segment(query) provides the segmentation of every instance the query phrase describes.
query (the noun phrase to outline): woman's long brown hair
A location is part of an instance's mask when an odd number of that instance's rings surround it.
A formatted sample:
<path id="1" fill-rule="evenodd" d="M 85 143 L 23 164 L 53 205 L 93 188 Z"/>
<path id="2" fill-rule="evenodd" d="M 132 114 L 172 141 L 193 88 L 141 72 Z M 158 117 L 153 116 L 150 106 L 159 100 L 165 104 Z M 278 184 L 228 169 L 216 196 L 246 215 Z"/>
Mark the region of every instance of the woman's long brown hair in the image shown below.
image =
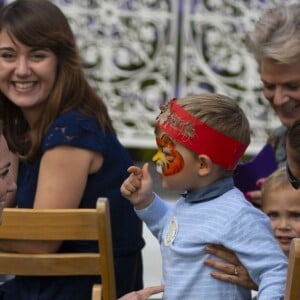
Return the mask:
<path id="1" fill-rule="evenodd" d="M 106 131 L 115 132 L 105 104 L 99 95 L 92 89 L 85 76 L 82 67 L 80 55 L 76 45 L 75 39 L 69 24 L 65 16 L 58 7 L 47 0 L 18 0 L 2 8 L 0 12 L 0 31 L 5 29 L 12 38 L 17 40 L 28 47 L 41 48 L 49 48 L 57 57 L 57 69 L 56 80 L 53 88 L 45 104 L 43 112 L 36 123 L 28 129 L 27 123 L 19 107 L 15 106 L 0 90 L 0 119 L 2 119 L 4 124 L 4 133 L 7 139 L 10 149 L 20 155 L 20 157 L 26 160 L 32 160 L 37 152 L 43 136 L 45 132 L 56 118 L 61 114 L 73 108 L 75 108 L 88 115 L 96 115 L 102 130 Z"/>

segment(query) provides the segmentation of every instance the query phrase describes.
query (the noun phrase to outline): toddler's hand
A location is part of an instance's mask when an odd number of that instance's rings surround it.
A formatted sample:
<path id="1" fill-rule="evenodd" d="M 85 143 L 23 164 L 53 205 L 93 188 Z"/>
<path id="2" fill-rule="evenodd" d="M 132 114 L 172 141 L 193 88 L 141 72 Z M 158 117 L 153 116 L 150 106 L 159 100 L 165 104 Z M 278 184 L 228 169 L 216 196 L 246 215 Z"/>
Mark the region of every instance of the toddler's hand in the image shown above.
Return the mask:
<path id="1" fill-rule="evenodd" d="M 122 195 L 130 201 L 134 205 L 136 209 L 141 209 L 146 207 L 153 201 L 154 197 L 152 190 L 152 179 L 149 170 L 149 164 L 145 163 L 142 168 L 142 169 L 138 167 L 134 166 L 128 167 L 128 171 L 130 174 L 128 178 L 124 181 L 120 189 Z"/>

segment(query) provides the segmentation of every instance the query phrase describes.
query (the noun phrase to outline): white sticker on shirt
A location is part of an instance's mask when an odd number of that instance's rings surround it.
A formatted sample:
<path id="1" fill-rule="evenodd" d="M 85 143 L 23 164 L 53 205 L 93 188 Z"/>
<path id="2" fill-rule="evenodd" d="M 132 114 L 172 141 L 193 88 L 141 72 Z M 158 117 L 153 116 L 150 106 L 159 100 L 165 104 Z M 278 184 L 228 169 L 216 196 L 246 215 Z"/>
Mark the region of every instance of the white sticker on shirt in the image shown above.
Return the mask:
<path id="1" fill-rule="evenodd" d="M 173 217 L 170 223 L 165 236 L 164 240 L 165 246 L 168 246 L 172 244 L 172 243 L 175 239 L 177 235 L 178 231 L 178 222 L 176 217 Z"/>

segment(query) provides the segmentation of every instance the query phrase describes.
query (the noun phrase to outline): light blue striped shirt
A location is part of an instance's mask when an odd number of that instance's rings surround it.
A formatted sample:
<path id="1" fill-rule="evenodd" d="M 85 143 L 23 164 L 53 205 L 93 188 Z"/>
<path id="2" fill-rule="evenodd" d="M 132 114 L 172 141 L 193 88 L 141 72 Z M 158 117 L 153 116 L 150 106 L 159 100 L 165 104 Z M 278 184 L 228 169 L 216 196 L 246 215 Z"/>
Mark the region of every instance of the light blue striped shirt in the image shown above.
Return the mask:
<path id="1" fill-rule="evenodd" d="M 220 244 L 234 251 L 240 260 L 248 270 L 251 277 L 259 285 L 258 300 L 276 300 L 283 299 L 287 269 L 287 260 L 273 236 L 272 230 L 268 217 L 249 203 L 238 189 L 234 188 L 232 178 L 227 178 L 212 185 L 181 198 L 174 205 L 163 201 L 156 195 L 154 200 L 149 207 L 136 211 L 139 217 L 143 220 L 160 243 L 163 266 L 163 282 L 165 289 L 163 300 L 251 300 L 251 292 L 237 285 L 214 279 L 209 273 L 213 270 L 202 262 L 211 256 L 204 250 L 208 244 Z M 214 198 L 215 193 L 219 195 Z"/>

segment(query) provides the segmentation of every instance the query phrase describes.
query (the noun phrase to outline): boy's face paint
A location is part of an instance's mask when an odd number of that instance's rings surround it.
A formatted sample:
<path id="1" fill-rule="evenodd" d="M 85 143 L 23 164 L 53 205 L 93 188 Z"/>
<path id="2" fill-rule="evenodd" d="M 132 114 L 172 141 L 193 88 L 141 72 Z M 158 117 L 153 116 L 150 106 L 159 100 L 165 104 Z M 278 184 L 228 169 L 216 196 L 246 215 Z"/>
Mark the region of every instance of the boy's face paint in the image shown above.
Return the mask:
<path id="1" fill-rule="evenodd" d="M 158 148 L 158 152 L 154 155 L 152 159 L 156 164 L 156 169 L 158 173 L 165 176 L 169 176 L 174 175 L 178 173 L 182 170 L 184 166 L 184 162 L 183 158 L 180 153 L 176 150 L 176 146 L 175 144 L 167 135 L 163 134 L 161 137 L 156 139 L 156 141 Z"/>

